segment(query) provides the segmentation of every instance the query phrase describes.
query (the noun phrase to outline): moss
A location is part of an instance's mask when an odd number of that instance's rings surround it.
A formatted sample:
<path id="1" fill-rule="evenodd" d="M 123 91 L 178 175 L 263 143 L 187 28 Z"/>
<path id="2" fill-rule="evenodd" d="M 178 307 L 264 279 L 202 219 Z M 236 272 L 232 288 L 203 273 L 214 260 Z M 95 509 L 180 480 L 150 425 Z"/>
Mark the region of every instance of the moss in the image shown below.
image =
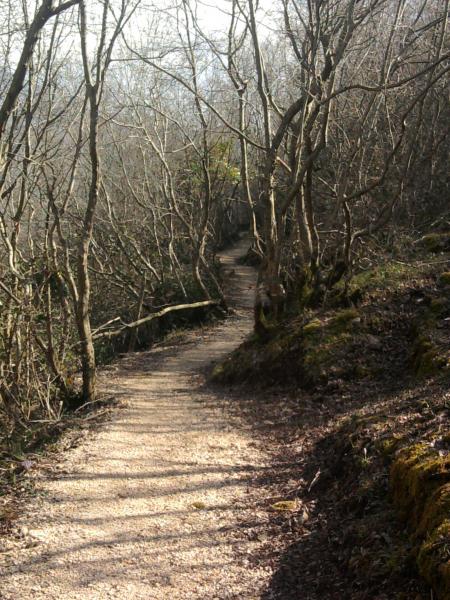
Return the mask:
<path id="1" fill-rule="evenodd" d="M 444 483 L 450 480 L 450 456 L 441 456 L 426 444 L 419 444 L 407 448 L 400 452 L 392 466 L 391 473 L 391 484 L 394 501 L 398 508 L 406 514 L 415 527 L 420 519 L 427 499 Z"/>
<path id="2" fill-rule="evenodd" d="M 387 438 L 381 439 L 376 442 L 375 446 L 378 452 L 386 459 L 390 459 L 398 448 L 400 442 L 400 438 L 395 436 Z"/>
<path id="3" fill-rule="evenodd" d="M 432 233 L 424 236 L 421 240 L 421 244 L 428 250 L 432 252 L 437 250 L 440 246 L 440 235 L 436 233 Z"/>
<path id="4" fill-rule="evenodd" d="M 402 450 L 398 455 L 391 469 L 391 486 L 395 503 L 409 523 L 414 538 L 419 541 L 417 559 L 419 572 L 433 588 L 439 599 L 446 600 L 450 597 L 450 455 L 441 455 L 427 444 L 418 444 Z"/>
<path id="5" fill-rule="evenodd" d="M 247 342 L 241 347 L 232 353 L 221 362 L 216 364 L 210 376 L 211 381 L 215 383 L 228 383 L 235 380 L 244 381 L 253 373 L 255 366 L 253 358 L 254 354 L 253 348 L 257 345 L 257 341 Z"/>
<path id="6" fill-rule="evenodd" d="M 449 600 L 450 596 L 450 519 L 447 518 L 428 536 L 421 546 L 418 554 L 417 561 L 419 572 L 424 579 L 430 584 L 440 600 Z"/>
<path id="7" fill-rule="evenodd" d="M 300 337 L 299 332 L 295 331 L 290 334 L 283 334 L 277 337 L 273 342 L 273 343 L 268 346 L 270 352 L 271 345 L 276 350 L 278 354 L 283 351 L 288 350 L 294 346 L 298 342 Z"/>
<path id="8" fill-rule="evenodd" d="M 439 285 L 440 285 L 444 287 L 450 285 L 450 272 L 443 272 L 439 277 L 439 281 L 438 279 Z"/>
<path id="9" fill-rule="evenodd" d="M 430 252 L 435 253 L 441 252 L 446 250 L 449 244 L 450 240 L 450 232 L 446 232 L 444 233 L 431 233 L 426 235 L 421 238 L 420 242 L 423 247 Z"/>
<path id="10" fill-rule="evenodd" d="M 212 378 L 212 380 L 219 380 L 222 375 L 223 375 L 224 371 L 224 365 L 222 364 L 217 364 L 214 368 L 211 376 Z"/>
<path id="11" fill-rule="evenodd" d="M 416 371 L 418 376 L 425 376 L 432 375 L 436 373 L 446 366 L 446 360 L 444 356 L 440 356 L 436 348 L 432 348 L 423 354 L 418 362 Z"/>
<path id="12" fill-rule="evenodd" d="M 344 359 L 344 351 L 363 345 L 365 335 L 372 331 L 378 334 L 390 325 L 389 314 L 373 314 L 353 308 L 348 308 L 337 311 L 319 312 L 304 325 L 304 313 L 281 324 L 265 324 L 267 334 L 259 337 L 254 335 L 213 371 L 212 379 L 221 382 L 257 382 L 271 384 L 277 381 L 287 384 L 294 381 L 307 388 L 326 381 L 330 372 L 335 379 L 352 376 L 359 379 L 374 377 L 377 373 L 377 368 L 371 361 L 370 353 L 361 360 L 354 360 L 351 366 Z M 410 364 L 415 374 L 421 378 L 444 374 L 450 365 L 450 355 L 443 339 L 442 330 L 438 325 L 450 308 L 448 299 L 442 296 L 430 299 L 430 305 L 420 311 L 420 316 L 414 326 L 415 339 L 412 345 Z M 403 275 L 408 271 L 401 265 L 389 269 L 385 266 L 385 273 Z"/>
<path id="13" fill-rule="evenodd" d="M 262 307 L 260 307 L 259 312 L 259 323 L 262 328 L 267 331 L 270 329 L 271 323 L 264 313 L 264 311 Z"/>
<path id="14" fill-rule="evenodd" d="M 299 369 L 297 364 L 294 370 L 286 367 L 288 360 L 290 365 L 301 353 L 301 330 L 302 322 L 290 322 L 290 328 L 279 326 L 270 330 L 267 335 L 263 337 L 254 334 L 238 348 L 222 361 L 215 366 L 209 378 L 216 383 L 243 383 L 255 382 L 263 384 L 270 384 L 277 380 L 284 381 L 297 378 Z"/>
<path id="15" fill-rule="evenodd" d="M 322 330 L 323 326 L 323 325 L 318 319 L 314 319 L 308 323 L 303 327 L 303 334 L 306 336 L 310 335 Z"/>
<path id="16" fill-rule="evenodd" d="M 418 524 L 417 533 L 420 534 L 425 534 L 429 531 L 436 529 L 445 518 L 450 515 L 450 483 L 446 483 L 435 490 L 428 499 L 424 507 L 422 515 Z"/>
<path id="17" fill-rule="evenodd" d="M 314 291 L 308 282 L 310 281 L 310 274 L 308 271 L 304 271 L 304 272 L 300 277 L 300 282 L 297 295 L 298 303 L 299 308 L 302 309 L 310 305 L 314 295 Z"/>
<path id="18" fill-rule="evenodd" d="M 415 266 L 390 261 L 373 268 L 356 274 L 353 278 L 350 285 L 350 292 L 358 290 L 362 293 L 369 292 L 376 290 L 384 290 L 398 287 L 401 283 L 409 280 L 413 274 L 414 276 Z"/>
<path id="19" fill-rule="evenodd" d="M 345 346 L 351 343 L 353 336 L 353 329 L 359 316 L 359 311 L 351 307 L 337 312 L 325 320 L 314 319 L 302 327 L 302 350 L 300 357 L 304 381 L 310 386 L 320 382 L 326 381 L 328 372 L 334 366 L 334 373 L 339 372 L 341 376 L 351 373 L 355 376 L 355 368 L 349 366 L 343 367 L 337 366 L 340 354 Z M 356 375 L 360 377 L 366 377 L 371 374 L 369 369 L 361 366 Z"/>
<path id="20" fill-rule="evenodd" d="M 436 374 L 447 366 L 447 357 L 445 352 L 441 352 L 439 348 L 431 341 L 431 339 L 423 334 L 420 334 L 413 346 L 413 363 L 414 371 L 418 377 L 426 377 Z"/>
<path id="21" fill-rule="evenodd" d="M 412 349 L 412 363 L 414 371 L 419 377 L 425 377 L 442 373 L 450 366 L 450 354 L 445 333 L 442 326 L 442 319 L 446 317 L 450 312 L 450 299 L 443 296 L 431 298 L 428 307 L 421 311 L 413 326 L 413 331 L 415 338 Z"/>
<path id="22" fill-rule="evenodd" d="M 335 360 L 337 351 L 341 349 L 347 343 L 351 340 L 351 335 L 345 332 L 337 334 L 332 331 L 331 332 L 325 328 L 322 332 L 322 336 L 314 338 L 310 336 L 304 341 L 303 356 L 303 363 L 305 374 L 305 378 L 309 385 L 325 380 L 327 377 L 327 371 Z"/>
<path id="23" fill-rule="evenodd" d="M 429 311 L 433 317 L 439 317 L 450 308 L 450 303 L 448 299 L 444 297 L 440 297 L 436 298 L 433 298 L 430 305 Z"/>
<path id="24" fill-rule="evenodd" d="M 335 315 L 332 321 L 332 324 L 337 325 L 342 324 L 346 324 L 358 318 L 360 313 L 354 308 L 352 308 L 342 310 Z"/>
<path id="25" fill-rule="evenodd" d="M 375 334 L 379 334 L 383 330 L 385 323 L 382 317 L 378 315 L 371 315 L 369 319 L 367 321 L 367 328 L 371 333 Z"/>

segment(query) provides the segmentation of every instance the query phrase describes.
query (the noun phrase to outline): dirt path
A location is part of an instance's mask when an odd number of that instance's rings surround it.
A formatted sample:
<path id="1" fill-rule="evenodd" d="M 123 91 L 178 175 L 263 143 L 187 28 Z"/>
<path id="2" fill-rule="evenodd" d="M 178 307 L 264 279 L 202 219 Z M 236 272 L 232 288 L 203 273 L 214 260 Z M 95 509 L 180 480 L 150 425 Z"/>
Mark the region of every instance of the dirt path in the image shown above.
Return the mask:
<path id="1" fill-rule="evenodd" d="M 170 356 L 157 356 L 157 352 L 134 354 L 121 361 L 108 383 L 122 394 L 127 406 L 98 431 L 88 435 L 78 447 L 66 453 L 56 472 L 42 473 L 38 485 L 39 495 L 19 523 L 28 541 L 17 551 L 0 554 L 0 596 L 1 600 L 56 599 L 60 600 L 129 599 L 257 599 L 271 573 L 249 566 L 249 557 L 257 550 L 258 542 L 249 541 L 239 525 L 252 515 L 246 499 L 249 479 L 265 467 L 265 458 L 255 446 L 248 432 L 230 428 L 220 408 L 220 398 L 203 386 L 199 370 L 234 348 L 251 329 L 251 310 L 255 275 L 251 268 L 236 265 L 236 260 L 246 249 L 242 241 L 223 257 L 223 262 L 234 271 L 232 293 L 236 316 L 202 334 L 192 333 L 187 343 Z"/>

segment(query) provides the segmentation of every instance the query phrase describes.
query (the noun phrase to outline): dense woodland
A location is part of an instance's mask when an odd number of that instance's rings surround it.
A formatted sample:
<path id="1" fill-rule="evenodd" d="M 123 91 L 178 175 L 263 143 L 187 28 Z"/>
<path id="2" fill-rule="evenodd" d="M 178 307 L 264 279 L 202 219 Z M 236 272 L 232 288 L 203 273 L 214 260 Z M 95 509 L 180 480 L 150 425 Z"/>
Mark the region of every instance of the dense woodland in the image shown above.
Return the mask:
<path id="1" fill-rule="evenodd" d="M 410 367 L 420 379 L 448 369 L 450 212 L 449 173 L 450 127 L 450 0 L 218 0 L 212 4 L 198 0 L 0 0 L 0 456 L 10 456 L 35 429 L 62 421 L 69 412 L 94 403 L 98 395 L 97 370 L 120 353 L 147 348 L 171 331 L 210 318 L 225 318 L 229 308 L 218 252 L 246 234 L 250 247 L 242 262 L 257 268 L 253 337 L 215 372 L 216 380 L 291 385 L 318 394 L 317 407 L 325 397 L 338 398 L 333 409 L 340 414 L 347 379 L 364 381 L 353 395 L 389 393 L 403 381 L 396 414 L 390 412 L 389 437 L 382 425 L 354 420 L 338 431 L 360 456 L 358 469 L 372 468 L 375 482 L 397 440 L 439 432 L 440 462 L 434 464 L 418 445 L 397 461 L 392 477 L 398 493 L 397 503 L 406 511 L 416 510 L 415 525 L 423 539 L 445 519 L 447 538 L 422 546 L 421 573 L 444 600 L 449 599 L 448 548 L 449 449 L 444 439 L 444 395 L 421 387 L 430 415 L 426 426 L 408 418 L 404 376 Z M 339 455 L 335 505 L 354 484 L 355 463 L 345 472 L 348 450 L 340 450 L 318 411 L 311 426 L 328 432 L 315 450 L 292 459 L 311 471 L 306 495 L 326 470 L 318 457 L 328 466 Z M 437 490 L 424 484 L 429 474 L 448 485 L 436 512 L 419 520 L 419 505 Z M 265 423 L 301 409 L 276 404 L 276 416 L 264 405 Z M 372 427 L 378 459 L 367 458 L 367 432 Z M 427 475 L 408 476 L 422 456 Z M 287 575 L 281 568 L 278 584 L 282 590 Z M 343 516 L 329 505 L 339 527 Z M 409 432 L 392 429 L 404 421 Z"/>
<path id="2" fill-rule="evenodd" d="M 219 3 L 220 27 L 202 18 L 203 4 L 184 0 L 175 7 L 156 6 L 133 0 L 92 2 L 78 0 L 13 3 L 1 2 L 1 203 L 0 358 L 2 427 L 8 431 L 38 414 L 57 419 L 81 372 L 84 401 L 94 398 L 96 361 L 111 352 L 112 341 L 122 348 L 134 345 L 142 333 L 136 322 L 168 306 L 224 299 L 214 257 L 217 248 L 231 239 L 238 228 L 250 228 L 260 269 L 255 325 L 260 330 L 282 309 L 286 293 L 318 299 L 351 276 L 360 263 L 372 259 L 370 239 L 391 247 L 406 235 L 417 235 L 437 225 L 448 207 L 448 75 L 449 69 L 448 0 L 281 0 L 268 8 L 250 0 Z"/>

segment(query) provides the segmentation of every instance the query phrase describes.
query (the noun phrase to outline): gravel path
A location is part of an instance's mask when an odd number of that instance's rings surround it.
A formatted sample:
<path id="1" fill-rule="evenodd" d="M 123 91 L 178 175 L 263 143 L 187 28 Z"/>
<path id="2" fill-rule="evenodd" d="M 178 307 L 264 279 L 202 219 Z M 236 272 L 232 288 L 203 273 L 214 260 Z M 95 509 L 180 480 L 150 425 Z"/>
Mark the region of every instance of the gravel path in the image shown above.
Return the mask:
<path id="1" fill-rule="evenodd" d="M 270 576 L 269 572 L 251 566 L 251 557 L 257 550 L 259 542 L 249 540 L 240 524 L 250 518 L 252 509 L 248 501 L 249 480 L 265 470 L 267 458 L 255 447 L 249 432 L 229 427 L 218 396 L 204 385 L 200 371 L 211 361 L 231 351 L 252 328 L 251 312 L 255 274 L 252 268 L 236 265 L 236 259 L 245 251 L 245 242 L 240 242 L 221 259 L 233 271 L 231 295 L 237 315 L 205 332 L 190 334 L 187 342 L 170 355 L 159 356 L 157 351 L 130 355 L 118 363 L 104 384 L 121 394 L 127 405 L 97 431 L 89 433 L 79 446 L 65 453 L 57 468 L 42 474 L 38 482 L 38 495 L 18 522 L 26 541 L 20 548 L 0 554 L 0 599 L 5 600 L 52 599 L 56 600 L 133 599 L 157 600 L 194 599 L 257 599 Z"/>

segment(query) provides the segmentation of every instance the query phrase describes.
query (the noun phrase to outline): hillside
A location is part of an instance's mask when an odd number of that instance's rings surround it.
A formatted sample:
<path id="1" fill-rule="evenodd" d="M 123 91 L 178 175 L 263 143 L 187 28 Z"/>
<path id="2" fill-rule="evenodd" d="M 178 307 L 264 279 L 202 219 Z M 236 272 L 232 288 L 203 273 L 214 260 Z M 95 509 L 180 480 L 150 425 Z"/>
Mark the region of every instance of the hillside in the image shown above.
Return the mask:
<path id="1" fill-rule="evenodd" d="M 0 0 L 0 589 L 0 600 L 405 600 L 450 600 L 449 570 L 450 192 L 450 0 Z"/>
<path id="2" fill-rule="evenodd" d="M 358 300 L 343 308 L 341 299 L 330 299 L 327 305 L 300 311 L 294 306 L 278 327 L 274 325 L 267 337 L 253 335 L 213 370 L 212 380 L 235 391 L 235 405 L 231 408 L 251 422 L 264 447 L 271 446 L 275 461 L 271 484 L 272 497 L 289 505 L 285 517 L 274 517 L 272 534 L 277 542 L 268 541 L 264 561 L 269 557 L 276 567 L 270 598 L 428 598 L 431 585 L 437 598 L 450 599 L 450 294 L 448 245 L 430 249 L 431 237 L 421 241 L 405 260 L 387 260 L 354 276 L 348 294 Z"/>

